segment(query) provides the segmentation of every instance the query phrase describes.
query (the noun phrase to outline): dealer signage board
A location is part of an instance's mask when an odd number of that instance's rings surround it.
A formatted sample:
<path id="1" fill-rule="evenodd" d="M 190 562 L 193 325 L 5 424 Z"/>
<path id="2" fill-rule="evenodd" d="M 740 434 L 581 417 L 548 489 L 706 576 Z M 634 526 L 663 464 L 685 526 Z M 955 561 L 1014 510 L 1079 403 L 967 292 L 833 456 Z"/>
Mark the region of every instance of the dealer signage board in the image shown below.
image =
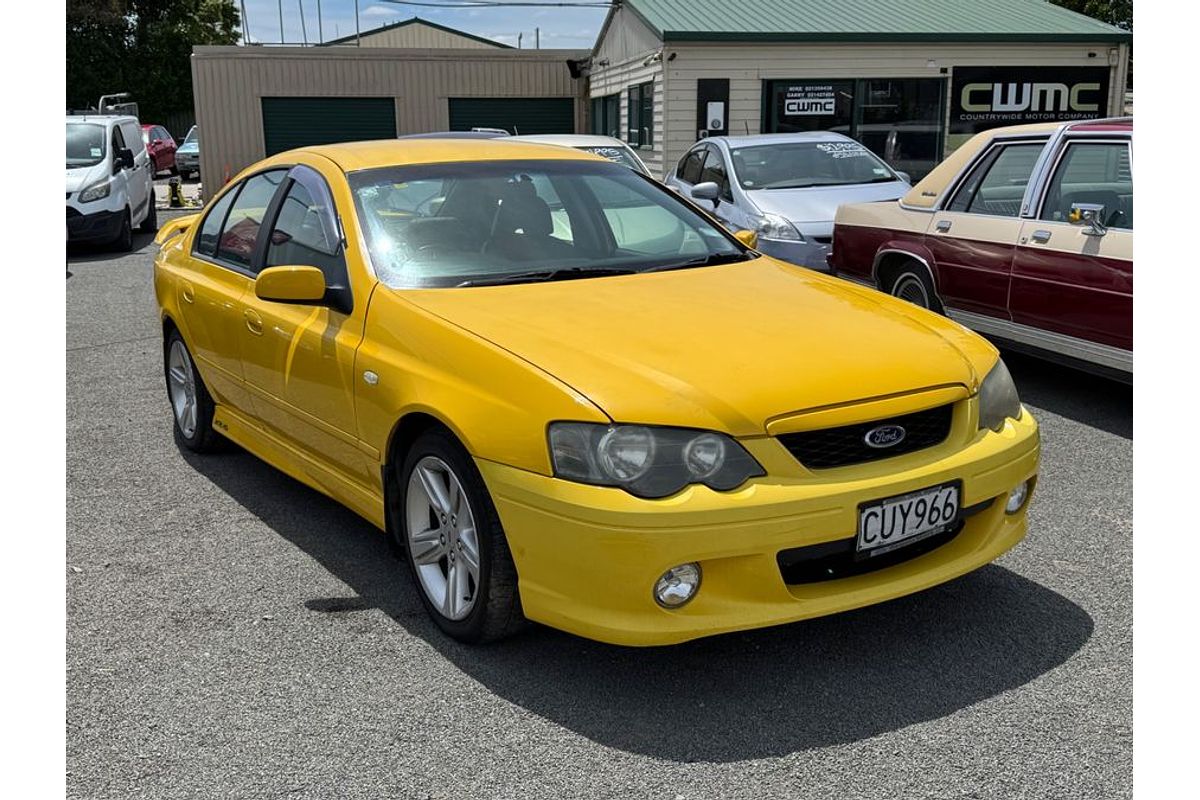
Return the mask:
<path id="1" fill-rule="evenodd" d="M 791 85 L 787 87 L 784 99 L 784 116 L 833 116 L 836 112 L 836 94 L 833 86 L 829 84 L 808 84 L 804 85 Z"/>
<path id="2" fill-rule="evenodd" d="M 1107 115 L 1110 70 L 1106 67 L 1043 67 L 995 68 L 955 67 L 953 71 L 950 126 L 950 133 L 973 133 L 1002 126 L 1051 121 L 1063 121 L 1100 118 Z"/>

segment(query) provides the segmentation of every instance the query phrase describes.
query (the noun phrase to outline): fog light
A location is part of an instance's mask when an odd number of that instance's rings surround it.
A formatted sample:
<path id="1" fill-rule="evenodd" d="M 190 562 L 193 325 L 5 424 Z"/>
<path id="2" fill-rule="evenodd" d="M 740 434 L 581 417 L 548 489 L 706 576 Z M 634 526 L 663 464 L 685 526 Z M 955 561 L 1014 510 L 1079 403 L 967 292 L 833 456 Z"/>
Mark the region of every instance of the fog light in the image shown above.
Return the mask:
<path id="1" fill-rule="evenodd" d="M 1016 487 L 1010 491 L 1005 508 L 1006 513 L 1013 514 L 1020 510 L 1024 504 L 1028 494 L 1029 485 L 1028 481 L 1023 481 Z"/>
<path id="2" fill-rule="evenodd" d="M 701 570 L 698 563 L 688 563 L 668 569 L 657 581 L 654 587 L 654 596 L 657 603 L 666 608 L 677 608 L 687 603 L 695 594 L 698 590 L 701 578 Z"/>

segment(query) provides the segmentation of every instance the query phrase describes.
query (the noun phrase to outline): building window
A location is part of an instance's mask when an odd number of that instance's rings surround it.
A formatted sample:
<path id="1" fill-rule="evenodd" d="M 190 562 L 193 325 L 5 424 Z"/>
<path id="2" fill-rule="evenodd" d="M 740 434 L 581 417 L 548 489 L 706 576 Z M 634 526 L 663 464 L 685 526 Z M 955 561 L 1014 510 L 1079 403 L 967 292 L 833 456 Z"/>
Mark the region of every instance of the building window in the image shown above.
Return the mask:
<path id="1" fill-rule="evenodd" d="M 627 141 L 631 146 L 641 148 L 652 148 L 654 139 L 653 120 L 653 100 L 654 84 L 652 80 L 629 88 L 627 96 Z"/>
<path id="2" fill-rule="evenodd" d="M 591 130 L 593 134 L 620 138 L 620 96 L 618 92 L 607 96 L 592 98 L 591 103 Z"/>

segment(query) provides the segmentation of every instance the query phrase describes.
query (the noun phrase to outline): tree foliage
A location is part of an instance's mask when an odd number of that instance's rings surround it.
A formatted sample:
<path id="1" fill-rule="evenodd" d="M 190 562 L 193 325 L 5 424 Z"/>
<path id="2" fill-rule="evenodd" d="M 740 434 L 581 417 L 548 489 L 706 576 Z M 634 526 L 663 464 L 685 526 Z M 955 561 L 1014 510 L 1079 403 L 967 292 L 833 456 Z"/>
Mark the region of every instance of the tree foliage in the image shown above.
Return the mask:
<path id="1" fill-rule="evenodd" d="M 1132 32 L 1133 24 L 1132 0 L 1051 0 L 1054 4 L 1099 20 Z"/>
<path id="2" fill-rule="evenodd" d="M 102 94 L 130 91 L 145 122 L 160 121 L 175 113 L 190 111 L 193 106 L 190 57 L 193 45 L 230 45 L 239 42 L 240 16 L 234 0 L 67 0 L 66 63 L 68 108 L 93 108 Z"/>

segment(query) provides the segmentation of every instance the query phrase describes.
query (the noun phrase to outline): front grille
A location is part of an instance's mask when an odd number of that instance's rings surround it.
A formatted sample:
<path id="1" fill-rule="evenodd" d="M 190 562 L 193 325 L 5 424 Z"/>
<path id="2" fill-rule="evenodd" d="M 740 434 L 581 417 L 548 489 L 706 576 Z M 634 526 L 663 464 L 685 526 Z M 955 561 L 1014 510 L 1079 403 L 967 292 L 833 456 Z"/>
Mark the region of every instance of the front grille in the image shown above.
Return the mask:
<path id="1" fill-rule="evenodd" d="M 778 439 L 798 461 L 808 468 L 817 469 L 851 465 L 897 456 L 933 446 L 945 440 L 950 430 L 953 408 L 952 403 L 935 408 L 887 419 L 877 420 L 832 428 L 779 435 Z M 869 447 L 865 439 L 867 432 L 882 426 L 898 426 L 904 428 L 905 436 L 898 444 L 882 448 Z"/>
<path id="2" fill-rule="evenodd" d="M 856 537 L 780 551 L 776 556 L 782 579 L 788 585 L 807 584 L 850 577 L 876 571 L 908 561 L 930 552 L 951 541 L 963 530 L 966 518 L 986 510 L 996 501 L 992 499 L 963 509 L 959 521 L 950 530 L 876 556 L 859 555 L 856 550 Z"/>

